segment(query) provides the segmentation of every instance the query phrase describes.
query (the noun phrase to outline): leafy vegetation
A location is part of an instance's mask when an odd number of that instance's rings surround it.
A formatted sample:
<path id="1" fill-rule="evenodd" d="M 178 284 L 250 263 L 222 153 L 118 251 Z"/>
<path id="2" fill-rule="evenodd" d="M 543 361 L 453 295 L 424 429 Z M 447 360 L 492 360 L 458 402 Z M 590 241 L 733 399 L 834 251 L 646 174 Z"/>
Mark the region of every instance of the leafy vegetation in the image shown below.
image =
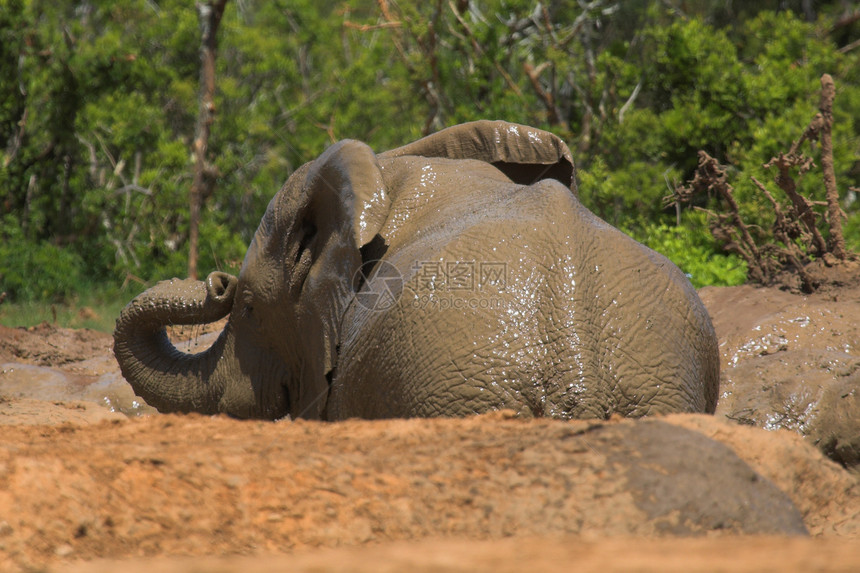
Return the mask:
<path id="1" fill-rule="evenodd" d="M 703 213 L 690 212 L 684 215 L 684 225 L 671 225 L 666 223 L 650 224 L 641 231 L 640 242 L 668 257 L 684 272 L 696 288 L 707 286 L 729 286 L 743 283 L 747 275 L 747 264 L 743 259 L 735 254 L 726 254 L 718 252 L 714 239 L 708 234 L 696 231 L 707 226 Z"/>
<path id="2" fill-rule="evenodd" d="M 788 150 L 773 157 L 763 167 L 776 170 L 775 182 L 788 201 L 777 200 L 767 186 L 752 175 L 750 179 L 770 205 L 770 213 L 773 223 L 769 229 L 759 225 L 748 225 L 741 213 L 725 168 L 704 151 L 700 151 L 698 169 L 689 184 L 676 187 L 671 198 L 676 206 L 693 201 L 697 194 L 716 195 L 719 199 L 721 212 L 707 211 L 711 233 L 724 249 L 741 257 L 746 264 L 749 280 L 764 285 L 779 283 L 784 287 L 793 288 L 797 282 L 801 291 L 811 293 L 828 280 L 825 268 L 840 266 L 856 257 L 845 245 L 842 221 L 846 216 L 841 207 L 835 174 L 832 147 L 834 84 L 829 73 L 821 77 L 821 97 L 819 111 Z M 820 142 L 821 185 L 825 190 L 825 201 L 813 201 L 799 192 L 796 177 L 808 176 L 815 166 L 815 160 L 801 152 L 804 142 Z"/>
<path id="3" fill-rule="evenodd" d="M 750 178 L 769 183 L 774 177 L 763 165 L 793 142 L 818 107 L 820 76 L 828 72 L 837 84 L 833 130 L 834 166 L 846 214 L 844 230 L 848 246 L 860 244 L 857 204 L 848 188 L 860 185 L 860 13 L 850 2 L 833 1 L 772 3 L 653 2 L 490 0 L 416 2 L 379 0 L 246 0 L 228 3 L 218 33 L 216 113 L 208 148 L 215 185 L 204 201 L 200 229 L 200 271 L 237 268 L 268 201 L 292 171 L 340 138 L 357 138 L 382 151 L 463 120 L 496 118 L 548 128 L 569 142 L 578 164 L 581 198 L 594 212 L 675 260 L 699 285 L 741 283 L 745 266 L 714 242 L 702 217 L 666 206 L 662 198 L 695 173 L 699 149 L 728 165 L 743 218 L 751 225 L 771 226 L 772 209 Z M 87 290 L 138 289 L 155 280 L 185 274 L 189 236 L 189 192 L 194 172 L 192 144 L 198 107 L 200 29 L 194 4 L 178 0 L 66 0 L 0 0 L 0 289 L 10 302 L 63 300 Z M 826 193 L 818 178 L 800 177 L 797 190 L 817 202 Z M 711 207 L 716 197 L 697 197 L 696 206 Z"/>

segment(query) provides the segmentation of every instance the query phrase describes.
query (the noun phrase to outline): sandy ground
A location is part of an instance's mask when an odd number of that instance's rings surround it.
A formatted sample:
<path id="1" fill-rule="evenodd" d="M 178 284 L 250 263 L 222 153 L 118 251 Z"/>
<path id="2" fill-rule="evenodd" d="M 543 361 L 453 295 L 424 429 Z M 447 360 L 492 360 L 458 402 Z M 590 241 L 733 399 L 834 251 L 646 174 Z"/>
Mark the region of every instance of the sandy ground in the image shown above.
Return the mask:
<path id="1" fill-rule="evenodd" d="M 504 412 L 458 420 L 350 421 L 336 424 L 243 422 L 219 417 L 159 415 L 135 398 L 116 370 L 107 334 L 42 326 L 31 329 L 0 328 L 0 571 L 282 571 L 562 571 L 860 571 L 860 483 L 857 457 L 860 420 L 860 289 L 849 286 L 805 296 L 746 286 L 701 291 L 720 336 L 723 365 L 721 402 L 716 416 L 678 415 L 660 419 L 568 422 L 516 419 Z M 193 331 L 189 345 L 206 343 Z"/>

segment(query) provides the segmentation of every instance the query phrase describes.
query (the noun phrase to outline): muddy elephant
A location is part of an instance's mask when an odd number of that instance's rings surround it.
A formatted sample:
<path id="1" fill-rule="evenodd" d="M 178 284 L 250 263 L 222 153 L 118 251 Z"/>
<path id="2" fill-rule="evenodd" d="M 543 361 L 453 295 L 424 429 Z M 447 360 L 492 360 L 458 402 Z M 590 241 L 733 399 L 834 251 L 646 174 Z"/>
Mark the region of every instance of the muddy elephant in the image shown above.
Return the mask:
<path id="1" fill-rule="evenodd" d="M 686 276 L 665 257 L 641 245 L 592 214 L 578 201 L 573 160 L 567 146 L 553 134 L 505 122 L 481 121 L 452 127 L 400 148 L 377 154 L 366 145 L 350 139 L 333 145 L 318 158 L 297 170 L 271 201 L 249 247 L 238 277 L 215 271 L 202 281 L 175 280 L 160 282 L 130 302 L 117 320 L 114 351 L 125 377 L 140 396 L 163 412 L 225 413 L 238 417 L 323 419 L 458 416 L 506 408 L 528 417 L 599 418 L 678 412 L 714 412 L 719 376 L 717 340 L 708 314 Z M 230 315 L 225 327 L 211 348 L 194 355 L 178 352 L 165 334 L 165 325 L 208 323 Z"/>

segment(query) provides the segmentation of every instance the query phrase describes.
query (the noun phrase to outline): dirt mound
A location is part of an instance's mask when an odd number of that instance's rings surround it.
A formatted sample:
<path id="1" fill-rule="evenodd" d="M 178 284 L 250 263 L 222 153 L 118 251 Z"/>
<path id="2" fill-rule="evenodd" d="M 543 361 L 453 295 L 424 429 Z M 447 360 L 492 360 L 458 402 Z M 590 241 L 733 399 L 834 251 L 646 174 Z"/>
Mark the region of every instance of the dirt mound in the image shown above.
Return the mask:
<path id="1" fill-rule="evenodd" d="M 812 284 L 816 287 L 813 294 L 817 296 L 843 293 L 847 290 L 853 290 L 857 287 L 858 277 L 860 273 L 860 260 L 850 259 L 839 261 L 832 254 L 828 253 L 823 257 L 811 261 L 804 266 L 804 271 Z M 803 294 L 803 282 L 795 268 L 789 267 L 776 274 L 772 287 L 796 294 Z"/>
<path id="2" fill-rule="evenodd" d="M 681 415 L 673 415 L 666 418 L 667 422 L 699 432 L 728 446 L 754 470 L 774 483 L 778 488 L 787 493 L 800 511 L 811 534 L 817 536 L 843 536 L 860 540 L 860 479 L 837 464 L 820 456 L 809 443 L 795 433 L 786 430 L 768 431 L 732 424 L 718 417 Z"/>
<path id="3" fill-rule="evenodd" d="M 82 372 L 86 374 L 94 374 L 88 362 L 95 358 L 106 360 L 106 369 L 116 369 L 115 361 L 113 357 L 113 337 L 109 334 L 88 329 L 77 329 L 61 328 L 46 322 L 36 326 L 11 328 L 0 324 L 0 363 L 18 363 L 39 366 L 46 366 L 70 372 Z M 169 335 L 181 350 L 188 352 L 198 352 L 208 346 L 214 339 L 210 334 L 221 331 L 226 323 L 225 319 L 214 323 L 197 326 L 178 326 L 169 329 Z"/>
<path id="4" fill-rule="evenodd" d="M 672 416 L 658 420 L 594 422 L 508 419 L 502 414 L 459 420 L 352 421 L 338 424 L 241 422 L 218 417 L 150 415 L 129 419 L 153 411 L 133 396 L 112 358 L 110 335 L 44 326 L 0 331 L 0 570 L 42 569 L 87 571 L 139 570 L 348 571 L 380 570 L 459 571 L 567 570 L 573 562 L 580 570 L 705 571 L 860 571 L 860 487 L 858 477 L 823 457 L 814 445 L 851 468 L 860 434 L 856 395 L 860 386 L 860 289 L 850 285 L 806 295 L 746 286 L 701 291 L 721 339 L 722 393 L 717 416 Z M 187 327 L 171 334 L 185 352 L 200 351 L 215 335 Z M 760 537 L 749 533 L 798 532 L 803 525 L 813 537 Z M 91 561 L 100 558 L 124 559 L 120 563 Z M 706 538 L 675 537 L 705 533 Z"/>
<path id="5" fill-rule="evenodd" d="M 11 328 L 0 326 L 0 424 L 35 423 L 41 411 L 45 418 L 43 423 L 52 424 L 67 420 L 77 422 L 91 422 L 106 419 L 106 414 L 117 412 L 128 415 L 137 415 L 156 412 L 138 398 L 121 376 L 112 351 L 113 339 L 109 334 L 85 329 L 77 330 L 62 328 L 45 323 L 31 328 Z M 93 404 L 99 404 L 103 408 L 95 408 Z"/>
<path id="6" fill-rule="evenodd" d="M 509 419 L 500 413 L 464 419 L 272 423 L 189 416 L 155 416 L 87 426 L 5 427 L 0 455 L 0 570 L 40 567 L 79 558 L 253 554 L 441 537 L 481 540 L 566 534 L 645 536 L 745 533 L 804 533 L 800 515 L 788 499 L 794 496 L 811 533 L 860 538 L 860 498 L 857 481 L 793 435 L 740 427 L 705 416 L 677 416 L 662 420 L 615 420 L 605 423 Z M 740 459 L 759 456 L 758 474 Z M 839 528 L 831 527 L 834 508 L 841 508 Z M 761 451 L 753 438 L 763 434 L 769 447 Z M 739 444 L 736 453 L 719 443 Z"/>
<path id="7" fill-rule="evenodd" d="M 50 571 L 70 573 L 148 573 L 155 571 L 166 573 L 228 572 L 257 573 L 276 573 L 287 571 L 298 573 L 402 573 L 519 573 L 533 571 L 556 573 L 575 571 L 582 573 L 610 573 L 635 571 L 639 573 L 707 573 L 730 571 L 734 573 L 791 573 L 826 572 L 855 573 L 860 566 L 857 544 L 838 539 L 814 540 L 797 537 L 736 537 L 664 539 L 618 538 L 598 539 L 586 536 L 550 536 L 483 541 L 446 539 L 388 543 L 357 548 L 327 549 L 284 556 L 209 558 L 142 559 L 118 561 L 99 561 L 59 567 Z"/>

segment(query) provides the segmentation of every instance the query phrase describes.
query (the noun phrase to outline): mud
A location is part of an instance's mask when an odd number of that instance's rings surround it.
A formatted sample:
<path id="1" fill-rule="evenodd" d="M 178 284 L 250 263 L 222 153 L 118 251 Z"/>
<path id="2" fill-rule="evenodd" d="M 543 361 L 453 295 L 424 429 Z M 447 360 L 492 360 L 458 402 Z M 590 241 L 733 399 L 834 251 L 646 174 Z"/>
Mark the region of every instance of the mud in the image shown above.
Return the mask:
<path id="1" fill-rule="evenodd" d="M 722 396 L 716 416 L 679 415 L 642 421 L 572 422 L 512 419 L 505 413 L 455 420 L 350 421 L 336 424 L 242 422 L 219 417 L 157 415 L 133 396 L 110 359 L 110 335 L 42 326 L 32 329 L 0 329 L 0 570 L 97 571 L 117 570 L 212 571 L 511 571 L 515 570 L 652 571 L 860 571 L 860 485 L 857 468 L 860 319 L 860 290 L 846 286 L 807 296 L 745 286 L 701 291 L 720 338 L 723 367 Z M 209 343 L 213 335 L 188 330 L 176 334 L 191 352 Z"/>
<path id="2" fill-rule="evenodd" d="M 733 288 L 705 288 L 700 294 L 710 312 L 720 340 L 721 360 L 721 392 L 716 413 L 738 423 L 770 430 L 787 429 L 805 437 L 834 460 L 848 468 L 860 472 L 860 289 L 854 286 L 830 289 L 811 295 L 797 295 L 775 289 L 763 289 L 747 285 Z"/>

